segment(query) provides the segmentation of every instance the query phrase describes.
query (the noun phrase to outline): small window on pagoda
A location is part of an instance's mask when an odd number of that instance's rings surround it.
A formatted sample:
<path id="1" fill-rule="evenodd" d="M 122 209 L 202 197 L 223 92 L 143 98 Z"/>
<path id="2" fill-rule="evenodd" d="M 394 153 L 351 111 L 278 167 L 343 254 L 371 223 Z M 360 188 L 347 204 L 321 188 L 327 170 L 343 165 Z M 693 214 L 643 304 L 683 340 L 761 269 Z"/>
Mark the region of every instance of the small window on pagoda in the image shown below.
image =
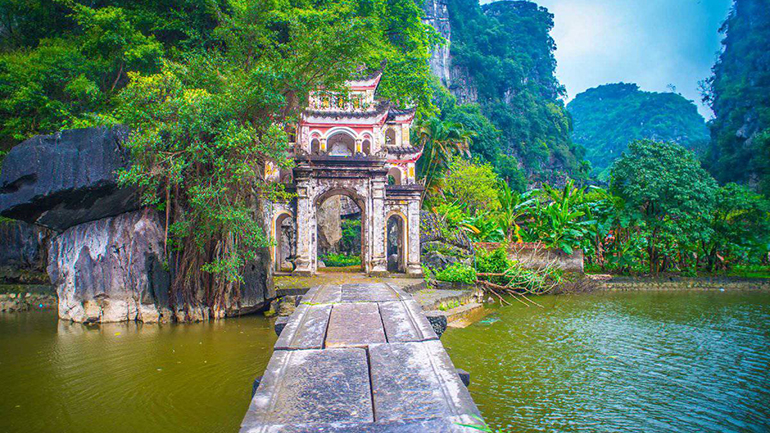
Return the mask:
<path id="1" fill-rule="evenodd" d="M 329 96 L 323 96 L 321 100 L 322 102 L 322 106 L 325 110 L 326 109 L 330 107 L 330 100 Z"/>
<path id="2" fill-rule="evenodd" d="M 366 155 L 371 155 L 371 141 L 368 139 L 367 139 L 363 141 L 362 146 L 362 152 Z"/>
<path id="3" fill-rule="evenodd" d="M 314 138 L 311 142 L 311 153 L 312 155 L 316 155 L 320 154 L 320 141 L 316 138 Z"/>
<path id="4" fill-rule="evenodd" d="M 401 176 L 402 174 L 400 169 L 396 167 L 393 167 L 389 169 L 388 174 L 388 185 L 400 185 L 402 184 L 402 180 Z"/>
<path id="5" fill-rule="evenodd" d="M 386 132 L 385 138 L 385 142 L 387 146 L 392 146 L 396 145 L 396 133 L 394 129 L 392 128 L 388 128 Z"/>
<path id="6" fill-rule="evenodd" d="M 345 98 L 344 98 L 340 96 L 340 97 L 337 98 L 337 107 L 340 109 L 345 109 Z"/>

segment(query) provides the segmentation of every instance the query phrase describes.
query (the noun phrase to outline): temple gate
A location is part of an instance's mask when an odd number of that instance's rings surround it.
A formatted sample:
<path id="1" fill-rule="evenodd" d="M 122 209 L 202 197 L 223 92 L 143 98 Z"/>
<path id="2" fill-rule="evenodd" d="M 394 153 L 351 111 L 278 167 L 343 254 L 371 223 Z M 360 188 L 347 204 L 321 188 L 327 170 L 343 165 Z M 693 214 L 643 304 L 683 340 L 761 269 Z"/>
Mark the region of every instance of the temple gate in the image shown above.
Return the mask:
<path id="1" fill-rule="evenodd" d="M 388 274 L 389 236 L 391 253 L 398 256 L 391 270 L 417 276 L 422 274 L 420 259 L 420 200 L 423 187 L 415 180 L 415 164 L 422 154 L 422 147 L 410 145 L 410 130 L 416 111 L 395 108 L 389 101 L 375 99 L 375 93 L 381 77 L 380 72 L 365 78 L 349 81 L 347 95 L 319 90 L 311 93 L 309 107 L 303 112 L 295 135 L 293 155 L 296 165 L 292 170 L 278 170 L 273 162 L 266 164 L 266 180 L 285 183 L 288 190 L 296 192 L 296 198 L 287 203 L 269 203 L 266 218 L 276 245 L 270 249 L 277 271 L 289 270 L 296 275 L 314 275 L 318 268 L 317 210 L 328 197 L 339 195 L 347 196 L 360 208 L 362 249 L 361 254 L 363 271 L 371 275 Z"/>

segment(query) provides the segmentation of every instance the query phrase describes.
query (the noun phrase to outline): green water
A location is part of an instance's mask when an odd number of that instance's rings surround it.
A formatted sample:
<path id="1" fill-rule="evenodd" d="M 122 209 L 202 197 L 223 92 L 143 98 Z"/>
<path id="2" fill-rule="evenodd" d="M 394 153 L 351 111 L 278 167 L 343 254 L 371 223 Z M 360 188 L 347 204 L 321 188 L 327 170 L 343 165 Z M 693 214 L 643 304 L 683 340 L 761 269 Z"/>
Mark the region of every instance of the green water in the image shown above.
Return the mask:
<path id="1" fill-rule="evenodd" d="M 161 325 L 111 324 L 95 327 L 59 322 L 53 312 L 0 314 L 0 432 L 103 432 L 110 433 L 133 432 L 235 432 L 248 407 L 252 380 L 264 372 L 276 338 L 270 321 L 261 317 L 246 317 L 213 323 L 182 325 Z"/>
<path id="2" fill-rule="evenodd" d="M 537 299 L 546 308 L 526 307 L 520 304 L 499 309 L 483 321 L 464 329 L 449 329 L 442 339 L 456 366 L 468 370 L 472 374 L 471 394 L 489 424 L 514 432 L 770 432 L 770 293 L 654 293 L 648 292 L 548 297 Z"/>
<path id="3" fill-rule="evenodd" d="M 442 339 L 456 365 L 472 373 L 471 393 L 489 423 L 516 432 L 770 432 L 770 294 L 732 293 L 625 293 L 537 298 L 545 309 L 516 305 L 499 309 L 482 321 L 465 329 L 449 329 Z M 251 380 L 264 371 L 276 338 L 269 319 L 248 317 L 207 324 L 150 326 L 119 324 L 94 327 L 58 322 L 54 313 L 0 314 L 0 432 L 107 432 L 234 432 L 248 407 Z"/>

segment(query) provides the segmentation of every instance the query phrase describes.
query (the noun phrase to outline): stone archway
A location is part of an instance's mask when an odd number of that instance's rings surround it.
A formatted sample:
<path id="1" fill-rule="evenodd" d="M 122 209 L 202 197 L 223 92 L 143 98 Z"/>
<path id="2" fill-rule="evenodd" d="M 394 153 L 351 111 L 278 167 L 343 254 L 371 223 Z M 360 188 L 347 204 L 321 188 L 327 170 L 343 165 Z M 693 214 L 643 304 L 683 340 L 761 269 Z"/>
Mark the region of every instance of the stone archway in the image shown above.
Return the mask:
<path id="1" fill-rule="evenodd" d="M 275 219 L 272 227 L 275 244 L 273 247 L 273 258 L 275 271 L 290 271 L 294 269 L 285 269 L 292 259 L 296 254 L 296 227 L 294 217 L 289 211 L 281 211 Z M 293 268 L 292 264 L 289 268 Z"/>
<path id="2" fill-rule="evenodd" d="M 323 267 L 328 271 L 333 271 L 337 268 L 345 268 L 349 271 L 355 271 L 355 267 L 359 267 L 362 271 L 365 263 L 364 252 L 364 222 L 362 204 L 351 198 L 354 194 L 338 193 L 332 192 L 319 198 L 316 202 L 316 244 L 315 259 L 319 272 Z"/>
<path id="3" fill-rule="evenodd" d="M 322 187 L 317 190 L 317 194 L 308 197 L 311 213 L 313 217 L 313 225 L 309 229 L 310 241 L 307 245 L 305 258 L 309 260 L 308 272 L 315 273 L 318 269 L 318 246 L 319 240 L 317 236 L 318 230 L 318 210 L 323 203 L 330 198 L 337 196 L 344 196 L 352 200 L 360 211 L 360 236 L 361 250 L 360 254 L 362 271 L 369 273 L 372 269 L 371 258 L 372 252 L 369 240 L 371 236 L 371 209 L 369 205 L 370 195 L 366 187 L 367 183 L 362 180 L 358 185 L 349 185 L 349 181 L 336 181 L 329 179 L 324 182 Z M 347 182 L 348 185 L 340 185 Z"/>
<path id="4" fill-rule="evenodd" d="M 390 213 L 386 221 L 385 246 L 387 261 L 387 272 L 402 273 L 407 273 L 407 262 L 406 258 L 407 252 L 407 220 L 402 214 L 394 212 Z"/>

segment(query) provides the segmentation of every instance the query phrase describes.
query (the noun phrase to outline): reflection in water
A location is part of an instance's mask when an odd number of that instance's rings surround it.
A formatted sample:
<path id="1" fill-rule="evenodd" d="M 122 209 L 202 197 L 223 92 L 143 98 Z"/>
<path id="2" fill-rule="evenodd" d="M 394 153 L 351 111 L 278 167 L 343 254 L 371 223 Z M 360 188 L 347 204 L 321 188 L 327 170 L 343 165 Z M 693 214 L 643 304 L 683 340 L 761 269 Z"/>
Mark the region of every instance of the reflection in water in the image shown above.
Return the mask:
<path id="1" fill-rule="evenodd" d="M 619 293 L 613 294 L 545 297 L 538 300 L 546 309 L 516 305 L 498 309 L 494 315 L 468 328 L 448 330 L 442 339 L 457 367 L 468 370 L 472 376 L 471 393 L 488 423 L 518 432 L 768 432 L 770 426 L 770 293 Z"/>
<path id="2" fill-rule="evenodd" d="M 107 432 L 111 433 L 147 431 L 226 432 L 236 431 L 248 405 L 253 378 L 263 373 L 276 338 L 270 321 L 261 317 L 247 317 L 216 322 L 185 325 L 106 324 L 94 327 L 58 321 L 53 313 L 0 314 L 0 370 L 3 387 L 0 397 L 0 431 Z"/>

